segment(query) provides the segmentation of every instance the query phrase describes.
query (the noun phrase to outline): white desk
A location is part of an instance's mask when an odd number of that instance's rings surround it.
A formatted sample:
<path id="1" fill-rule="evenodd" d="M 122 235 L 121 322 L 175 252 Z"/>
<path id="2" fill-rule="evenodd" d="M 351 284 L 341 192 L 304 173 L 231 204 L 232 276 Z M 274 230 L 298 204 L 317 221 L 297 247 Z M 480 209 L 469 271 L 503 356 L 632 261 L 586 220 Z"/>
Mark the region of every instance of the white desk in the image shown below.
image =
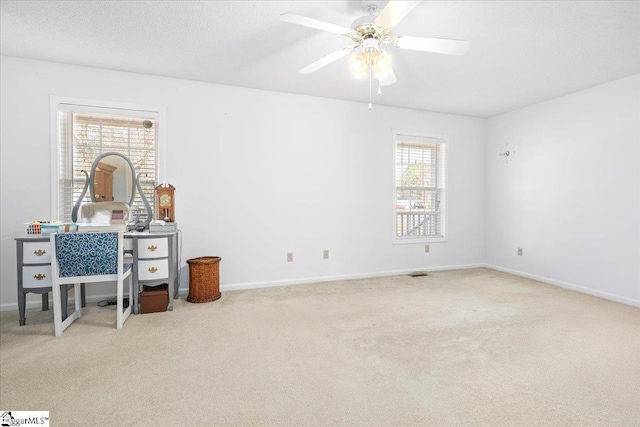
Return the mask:
<path id="1" fill-rule="evenodd" d="M 146 232 L 128 232 L 124 234 L 126 251 L 133 256 L 133 268 L 132 275 L 134 295 L 130 297 L 130 303 L 135 314 L 140 313 L 139 300 L 139 294 L 142 289 L 142 285 L 153 286 L 168 283 L 169 303 L 167 309 L 172 312 L 174 291 L 178 279 L 177 232 L 152 233 Z M 26 294 L 30 292 L 42 294 L 42 310 L 48 310 L 48 294 L 51 290 L 51 271 L 50 236 L 25 236 L 16 238 L 17 248 L 17 274 L 18 304 L 20 320 L 20 325 L 25 325 Z M 82 303 L 84 307 L 84 293 Z"/>

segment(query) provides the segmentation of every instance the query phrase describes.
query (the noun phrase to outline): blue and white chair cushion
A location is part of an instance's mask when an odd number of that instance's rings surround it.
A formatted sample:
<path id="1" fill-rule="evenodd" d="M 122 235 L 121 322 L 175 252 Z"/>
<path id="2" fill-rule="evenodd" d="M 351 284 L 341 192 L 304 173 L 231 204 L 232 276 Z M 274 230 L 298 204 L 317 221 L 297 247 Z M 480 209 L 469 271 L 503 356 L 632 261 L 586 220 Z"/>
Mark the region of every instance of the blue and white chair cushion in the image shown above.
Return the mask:
<path id="1" fill-rule="evenodd" d="M 60 270 L 60 277 L 71 277 L 100 275 L 117 274 L 118 249 L 118 233 L 69 233 L 56 235 L 56 252 Z M 125 272 L 133 266 L 129 263 L 124 263 Z"/>

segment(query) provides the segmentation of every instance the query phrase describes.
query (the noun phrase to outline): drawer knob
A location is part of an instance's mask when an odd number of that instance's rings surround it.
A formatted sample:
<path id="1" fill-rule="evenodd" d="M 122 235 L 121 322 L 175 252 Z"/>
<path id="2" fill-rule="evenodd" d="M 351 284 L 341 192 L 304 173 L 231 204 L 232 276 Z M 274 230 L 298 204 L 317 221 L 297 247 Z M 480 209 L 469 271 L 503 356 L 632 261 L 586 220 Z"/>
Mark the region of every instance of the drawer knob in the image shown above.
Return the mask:
<path id="1" fill-rule="evenodd" d="M 152 251 L 152 252 L 158 249 L 159 248 L 155 245 L 150 245 L 149 247 L 148 245 L 148 250 Z"/>
<path id="2" fill-rule="evenodd" d="M 34 275 L 34 279 L 41 281 L 42 280 L 47 277 L 45 276 L 47 275 L 45 275 L 41 273 L 36 274 L 38 275 Z"/>
<path id="3" fill-rule="evenodd" d="M 35 251 L 34 250 L 34 254 L 37 256 L 42 256 L 46 254 L 46 250 L 41 249 L 39 249 Z"/>
<path id="4" fill-rule="evenodd" d="M 155 273 L 159 270 L 155 267 L 151 267 L 147 270 L 151 273 Z"/>

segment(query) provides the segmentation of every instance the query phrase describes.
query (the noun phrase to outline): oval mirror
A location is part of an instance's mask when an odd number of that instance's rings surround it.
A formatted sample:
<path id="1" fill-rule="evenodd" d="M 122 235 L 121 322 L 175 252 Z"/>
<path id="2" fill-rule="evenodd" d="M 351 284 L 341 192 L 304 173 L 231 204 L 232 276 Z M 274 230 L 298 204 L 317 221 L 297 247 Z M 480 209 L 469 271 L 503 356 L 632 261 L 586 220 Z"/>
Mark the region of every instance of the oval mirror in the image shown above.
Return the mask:
<path id="1" fill-rule="evenodd" d="M 92 203 L 117 201 L 126 203 L 131 208 L 134 204 L 136 189 L 144 205 L 144 215 L 145 219 L 141 221 L 137 218 L 133 228 L 143 227 L 147 228 L 153 216 L 153 211 L 143 192 L 139 181 L 140 175 L 136 178 L 134 166 L 129 158 L 118 152 L 107 152 L 98 156 L 93 162 L 89 176 L 84 170 L 87 181 L 81 194 L 72 211 L 72 220 L 76 223 L 79 209 L 88 189 Z"/>
<path id="2" fill-rule="evenodd" d="M 98 157 L 92 165 L 90 187 L 90 197 L 93 202 L 117 201 L 126 203 L 131 207 L 135 197 L 135 173 L 133 169 L 133 165 L 127 159 L 120 155 L 109 154 Z"/>

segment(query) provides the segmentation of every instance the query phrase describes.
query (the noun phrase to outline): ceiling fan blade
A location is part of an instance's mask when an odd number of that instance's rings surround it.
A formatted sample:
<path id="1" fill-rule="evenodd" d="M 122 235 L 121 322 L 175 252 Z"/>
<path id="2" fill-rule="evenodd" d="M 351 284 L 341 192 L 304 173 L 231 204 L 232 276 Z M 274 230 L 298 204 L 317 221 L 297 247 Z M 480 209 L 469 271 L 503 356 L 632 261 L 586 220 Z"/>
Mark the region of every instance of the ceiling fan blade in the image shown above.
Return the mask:
<path id="1" fill-rule="evenodd" d="M 423 37 L 403 36 L 399 36 L 391 41 L 392 46 L 402 49 L 414 50 L 455 55 L 464 55 L 469 48 L 469 42 L 460 40 L 446 39 Z"/>
<path id="2" fill-rule="evenodd" d="M 374 23 L 376 26 L 387 29 L 391 29 L 397 25 L 402 19 L 418 5 L 421 1 L 395 1 L 393 0 L 388 2 L 385 7 L 376 19 Z"/>
<path id="3" fill-rule="evenodd" d="M 303 74 L 308 74 L 313 72 L 341 58 L 349 54 L 356 47 L 349 46 L 341 49 L 325 56 L 304 68 L 298 71 Z"/>
<path id="4" fill-rule="evenodd" d="M 280 15 L 280 20 L 287 22 L 292 23 L 325 31 L 341 35 L 349 36 L 353 30 L 349 28 L 343 27 L 322 21 L 290 13 L 284 13 Z"/>
<path id="5" fill-rule="evenodd" d="M 378 76 L 379 82 L 381 86 L 388 86 L 393 84 L 397 81 L 394 73 L 392 68 L 390 68 L 384 72 L 379 74 Z"/>

